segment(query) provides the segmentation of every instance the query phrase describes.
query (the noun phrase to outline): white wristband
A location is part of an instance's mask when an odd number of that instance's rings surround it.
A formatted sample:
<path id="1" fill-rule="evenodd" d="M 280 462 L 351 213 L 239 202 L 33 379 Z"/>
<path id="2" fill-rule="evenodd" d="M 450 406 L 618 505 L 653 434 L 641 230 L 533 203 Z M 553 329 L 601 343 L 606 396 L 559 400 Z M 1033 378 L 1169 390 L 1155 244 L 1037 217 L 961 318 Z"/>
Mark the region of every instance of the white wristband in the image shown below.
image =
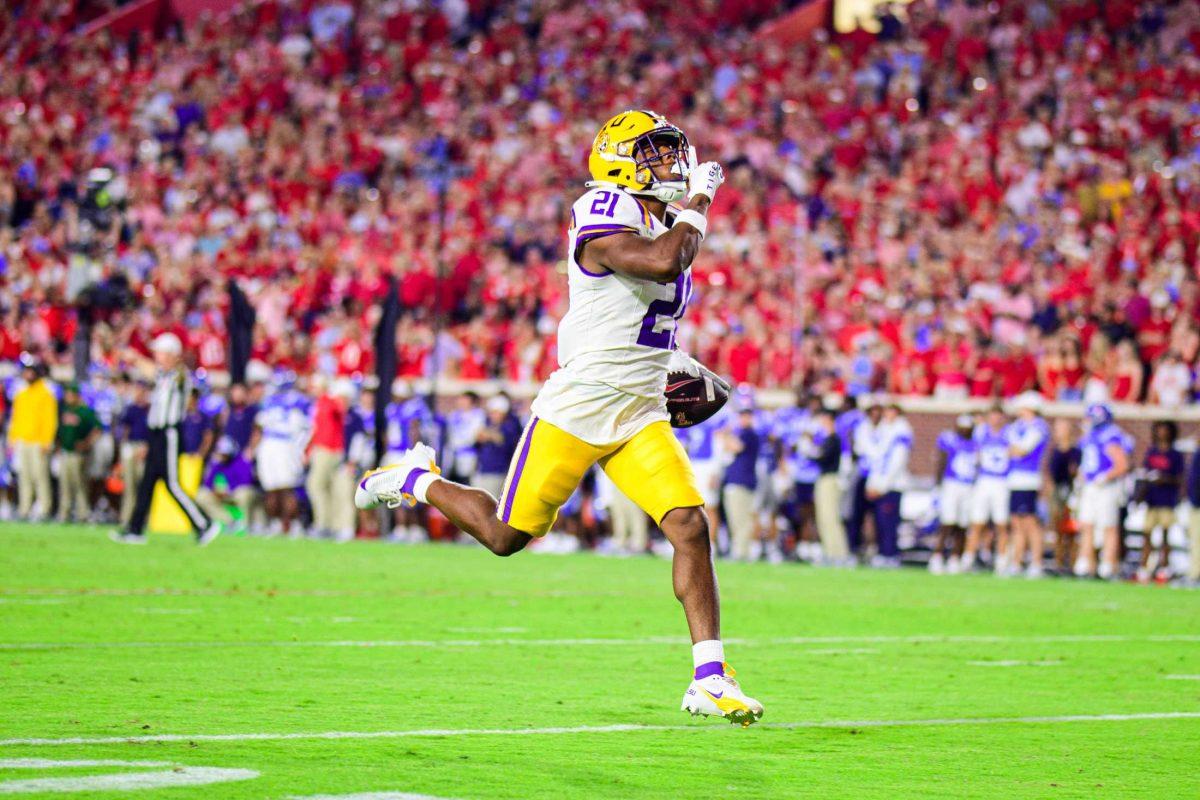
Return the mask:
<path id="1" fill-rule="evenodd" d="M 707 226 L 707 220 L 705 216 L 696 210 L 690 209 L 685 209 L 676 215 L 673 227 L 682 223 L 690 225 L 700 232 L 701 239 L 705 238 Z"/>

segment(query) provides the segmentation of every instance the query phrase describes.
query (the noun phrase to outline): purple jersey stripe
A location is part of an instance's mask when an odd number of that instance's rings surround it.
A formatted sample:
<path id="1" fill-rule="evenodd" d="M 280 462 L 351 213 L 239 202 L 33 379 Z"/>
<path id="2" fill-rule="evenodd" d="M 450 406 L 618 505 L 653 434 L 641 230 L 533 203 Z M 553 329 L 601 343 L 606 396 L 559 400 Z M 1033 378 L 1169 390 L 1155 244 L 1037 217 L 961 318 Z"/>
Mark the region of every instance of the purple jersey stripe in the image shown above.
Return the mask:
<path id="1" fill-rule="evenodd" d="M 597 223 L 599 224 L 585 225 L 580 227 L 578 232 L 581 234 L 597 231 L 625 231 L 636 232 L 636 229 L 631 226 L 620 223 Z"/>
<path id="2" fill-rule="evenodd" d="M 590 277 L 597 278 L 605 277 L 610 274 L 613 273 L 605 267 L 603 272 L 594 272 L 578 264 L 577 265 L 581 272 Z"/>
<path id="3" fill-rule="evenodd" d="M 576 248 L 592 240 L 619 233 L 638 233 L 635 229 L 628 226 L 617 224 L 600 224 L 580 227 L 576 237 Z M 602 272 L 594 272 L 585 268 L 581 264 L 576 264 L 585 275 L 596 278 L 604 277 L 611 274 L 611 270 L 606 269 Z"/>
<path id="4" fill-rule="evenodd" d="M 643 224 L 649 228 L 652 227 L 651 219 L 651 215 L 648 209 L 641 200 L 634 196 L 635 201 L 637 202 L 641 212 Z"/>
<path id="5" fill-rule="evenodd" d="M 500 518 L 502 522 L 508 523 L 511 515 L 512 505 L 527 458 L 531 441 L 538 421 L 538 417 L 532 417 L 524 437 L 524 441 L 515 466 L 506 494 L 502 514 Z"/>
<path id="6" fill-rule="evenodd" d="M 592 240 L 615 234 L 628 233 L 637 233 L 637 231 L 631 227 L 619 225 L 605 225 L 601 226 L 585 226 L 579 229 L 576 236 L 576 247 Z"/>

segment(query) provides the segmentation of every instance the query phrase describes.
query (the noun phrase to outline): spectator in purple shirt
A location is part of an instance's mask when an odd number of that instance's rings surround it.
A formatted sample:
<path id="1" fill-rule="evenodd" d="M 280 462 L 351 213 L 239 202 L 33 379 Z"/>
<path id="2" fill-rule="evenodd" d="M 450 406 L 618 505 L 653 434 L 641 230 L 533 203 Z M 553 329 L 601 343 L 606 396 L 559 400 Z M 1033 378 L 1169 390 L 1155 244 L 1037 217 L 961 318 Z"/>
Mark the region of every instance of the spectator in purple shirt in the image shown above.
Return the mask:
<path id="1" fill-rule="evenodd" d="M 721 431 L 721 447 L 733 457 L 725 471 L 722 494 L 723 510 L 731 541 L 731 557 L 741 560 L 750 560 L 754 555 L 752 551 L 756 517 L 754 499 L 757 482 L 756 466 L 762 441 L 755 425 L 754 407 L 751 401 L 739 399 L 739 406 L 736 419 L 731 427 Z"/>
<path id="2" fill-rule="evenodd" d="M 496 497 L 500 496 L 507 471 L 521 435 L 521 425 L 512 413 L 510 401 L 502 394 L 489 399 L 485 405 L 486 421 L 476 438 L 477 463 L 472 485 L 490 493 Z"/>
<path id="3" fill-rule="evenodd" d="M 201 409 L 199 403 L 200 395 L 198 390 L 194 389 L 188 399 L 187 410 L 180 426 L 180 447 L 182 454 L 199 455 L 202 461 L 206 460 L 211 450 L 215 437 L 214 423 L 212 418 Z"/>
<path id="4" fill-rule="evenodd" d="M 255 487 L 254 468 L 231 438 L 224 436 L 216 444 L 213 459 L 206 469 L 196 500 L 210 517 L 221 521 L 228 526 L 235 526 L 240 529 L 246 527 L 257 503 L 258 493 Z M 231 506 L 238 510 L 238 520 L 231 511 Z"/>
<path id="5" fill-rule="evenodd" d="M 237 446 L 240 452 L 245 452 L 248 448 L 254 427 L 254 421 L 259 409 L 257 404 L 250 402 L 246 386 L 242 384 L 234 384 L 229 388 L 228 405 L 225 410 L 222 431 L 223 436 L 230 438 Z"/>
<path id="6" fill-rule="evenodd" d="M 1158 421 L 1152 427 L 1152 443 L 1145 455 L 1143 465 L 1146 471 L 1143 485 L 1147 511 L 1143 529 L 1144 539 L 1137 579 L 1144 584 L 1153 576 L 1157 581 L 1164 582 L 1170 579 L 1169 560 L 1170 550 L 1168 534 L 1176 519 L 1176 508 L 1180 500 L 1180 491 L 1183 481 L 1185 465 L 1184 455 L 1174 446 L 1178 431 L 1176 423 L 1169 421 Z M 1156 570 L 1152 573 L 1149 563 L 1153 549 L 1153 534 L 1161 530 L 1161 542 Z"/>

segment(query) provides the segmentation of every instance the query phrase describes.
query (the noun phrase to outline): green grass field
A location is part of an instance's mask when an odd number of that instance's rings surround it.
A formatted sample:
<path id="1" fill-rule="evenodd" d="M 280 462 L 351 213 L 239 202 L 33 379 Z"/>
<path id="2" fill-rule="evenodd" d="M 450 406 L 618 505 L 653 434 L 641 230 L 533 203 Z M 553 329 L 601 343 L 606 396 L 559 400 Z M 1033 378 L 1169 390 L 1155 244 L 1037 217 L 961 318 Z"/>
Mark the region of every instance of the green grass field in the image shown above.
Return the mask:
<path id="1" fill-rule="evenodd" d="M 0 795 L 195 798 L 389 797 L 504 798 L 1197 798 L 1200 790 L 1200 593 L 1134 585 L 930 576 L 922 572 L 821 571 L 794 565 L 720 564 L 727 652 L 748 691 L 767 706 L 763 724 L 744 730 L 718 720 L 693 720 L 677 709 L 692 668 L 682 615 L 672 595 L 667 561 L 525 554 L 501 561 L 476 548 L 223 538 L 202 551 L 182 537 L 153 537 L 147 547 L 117 547 L 99 528 L 0 527 Z"/>

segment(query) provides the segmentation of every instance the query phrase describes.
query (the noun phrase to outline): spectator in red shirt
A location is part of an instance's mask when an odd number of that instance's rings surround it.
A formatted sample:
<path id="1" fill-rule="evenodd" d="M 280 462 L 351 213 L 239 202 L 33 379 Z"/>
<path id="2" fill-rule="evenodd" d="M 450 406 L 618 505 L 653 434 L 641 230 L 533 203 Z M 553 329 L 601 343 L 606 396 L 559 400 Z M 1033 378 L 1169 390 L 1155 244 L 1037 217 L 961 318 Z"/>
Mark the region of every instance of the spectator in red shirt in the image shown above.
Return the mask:
<path id="1" fill-rule="evenodd" d="M 1165 307 L 1160 297 L 1154 299 L 1158 302 L 1152 302 L 1152 308 L 1149 318 L 1138 328 L 1137 339 L 1143 361 L 1153 364 L 1166 352 L 1170 344 L 1171 321 L 1164 315 Z"/>
<path id="2" fill-rule="evenodd" d="M 1035 359 L 1025 350 L 1014 348 L 1008 348 L 1006 353 L 1002 356 L 999 369 L 999 386 L 1000 396 L 1006 399 L 1016 397 L 1033 388 L 1037 380 L 1037 367 Z"/>
<path id="3" fill-rule="evenodd" d="M 356 516 L 354 503 L 355 479 L 352 466 L 347 464 L 345 434 L 349 404 L 354 394 L 353 386 L 348 380 L 340 379 L 331 382 L 321 377 L 313 385 L 319 392 L 314 406 L 313 425 L 308 452 L 308 474 L 305 486 L 312 507 L 314 536 L 335 538 L 342 542 L 354 537 Z"/>
<path id="4" fill-rule="evenodd" d="M 1069 329 L 1089 353 L 1096 333 L 1119 342 L 1104 308 L 1121 308 L 1151 370 L 1170 347 L 1193 365 L 1200 342 L 1175 342 L 1170 321 L 1197 318 L 1200 175 L 1192 154 L 1200 140 L 1189 120 L 1197 82 L 1195 3 L 1167 4 L 1131 18 L 1132 3 L 1089 4 L 911 5 L 878 36 L 865 31 L 784 44 L 747 35 L 749 23 L 787 5 L 764 0 L 749 15 L 722 3 L 649 36 L 655 3 L 621 3 L 621 25 L 601 7 L 498 3 L 460 19 L 449 6 L 396 11 L 388 4 L 359 3 L 331 37 L 312 37 L 309 20 L 273 3 L 184 27 L 183 37 L 145 37 L 132 53 L 105 35 L 64 37 L 80 19 L 78 2 L 7 4 L 0 12 L 0 48 L 13 62 L 0 76 L 0 280 L 6 316 L 0 327 L 0 358 L 25 348 L 66 366 L 85 283 L 127 281 L 131 301 L 95 310 L 92 360 L 118 370 L 135 361 L 156 330 L 203 331 L 188 343 L 191 364 L 220 369 L 225 279 L 237 279 L 259 314 L 254 354 L 277 366 L 350 375 L 371 372 L 369 338 L 389 276 L 397 276 L 405 308 L 400 336 L 402 374 L 541 380 L 557 358 L 551 335 L 564 310 L 565 283 L 557 271 L 573 186 L 581 174 L 597 108 L 615 111 L 631 102 L 610 74 L 639 74 L 640 96 L 661 98 L 663 110 L 730 172 L 694 274 L 695 293 L 679 335 L 700 356 L 720 350 L 738 375 L 768 385 L 861 383 L 860 347 L 898 346 L 926 325 L 958 326 L 966 360 L 989 340 L 1011 348 L 999 363 L 986 354 L 972 387 L 980 396 L 1014 392 L 1048 336 Z M 934 392 L 947 363 L 936 342 L 920 342 L 921 366 L 883 370 L 902 391 Z M 444 218 L 423 172 L 437 130 L 462 173 L 448 185 Z M 1039 363 L 1042 392 L 1074 397 L 1087 379 L 1053 353 Z M 321 336 L 344 325 L 346 303 L 358 303 L 358 334 Z M 685 44 L 702 37 L 712 69 L 697 68 Z M 838 343 L 792 359 L 785 350 L 809 339 Z M 723 333 L 736 323 L 746 327 L 745 346 L 735 354 Z M 101 189 L 111 202 L 97 218 L 85 197 Z M 435 311 L 449 339 L 433 340 Z M 571 85 L 531 78 L 553 72 Z M 1137 87 L 1115 100 L 1113 86 Z"/>
<path id="5" fill-rule="evenodd" d="M 1115 402 L 1138 402 L 1142 396 L 1145 371 L 1132 342 L 1126 338 L 1115 346 L 1115 364 L 1109 372 L 1108 381 L 1109 395 Z"/>
<path id="6" fill-rule="evenodd" d="M 727 344 L 722 349 L 721 361 L 725 372 L 729 375 L 733 383 L 738 384 L 746 383 L 757 384 L 761 377 L 761 348 L 747 336 L 744 327 L 735 324 L 726 340 Z"/>

